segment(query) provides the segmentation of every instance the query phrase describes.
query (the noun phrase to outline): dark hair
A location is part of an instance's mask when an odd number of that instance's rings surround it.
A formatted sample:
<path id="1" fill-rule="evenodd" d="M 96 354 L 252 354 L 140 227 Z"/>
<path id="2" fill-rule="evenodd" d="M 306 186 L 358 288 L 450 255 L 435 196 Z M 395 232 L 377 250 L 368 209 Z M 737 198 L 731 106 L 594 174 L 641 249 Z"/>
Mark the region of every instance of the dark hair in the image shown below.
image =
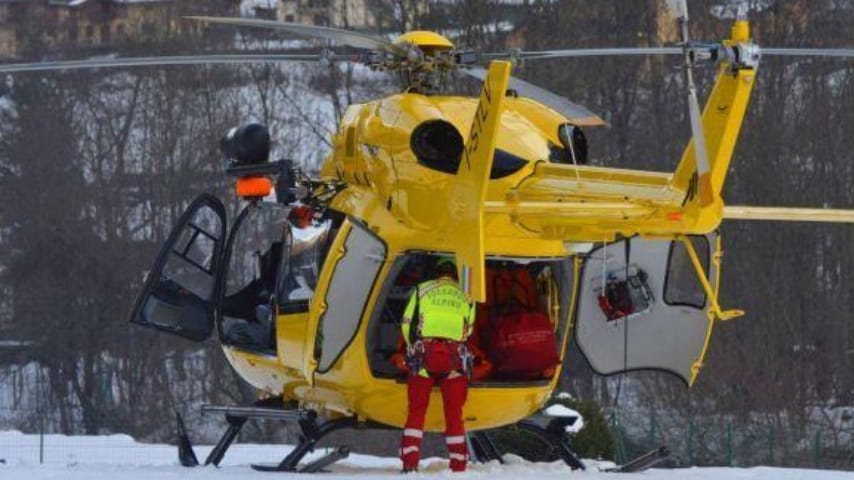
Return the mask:
<path id="1" fill-rule="evenodd" d="M 452 277 L 455 281 L 458 280 L 457 269 L 453 262 L 446 262 L 436 266 L 433 268 L 434 278 L 437 278 L 443 276 L 447 276 Z"/>

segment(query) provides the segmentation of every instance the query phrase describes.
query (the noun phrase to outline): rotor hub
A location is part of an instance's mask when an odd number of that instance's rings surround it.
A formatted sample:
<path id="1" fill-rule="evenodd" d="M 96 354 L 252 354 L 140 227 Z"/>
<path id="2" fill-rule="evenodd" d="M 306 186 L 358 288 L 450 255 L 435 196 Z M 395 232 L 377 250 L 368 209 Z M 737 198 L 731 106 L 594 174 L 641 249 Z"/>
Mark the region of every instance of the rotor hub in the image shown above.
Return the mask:
<path id="1" fill-rule="evenodd" d="M 453 43 L 445 37 L 437 33 L 428 31 L 410 31 L 397 38 L 393 43 L 400 46 L 409 45 L 413 45 L 417 47 L 426 54 L 431 54 L 454 49 Z"/>

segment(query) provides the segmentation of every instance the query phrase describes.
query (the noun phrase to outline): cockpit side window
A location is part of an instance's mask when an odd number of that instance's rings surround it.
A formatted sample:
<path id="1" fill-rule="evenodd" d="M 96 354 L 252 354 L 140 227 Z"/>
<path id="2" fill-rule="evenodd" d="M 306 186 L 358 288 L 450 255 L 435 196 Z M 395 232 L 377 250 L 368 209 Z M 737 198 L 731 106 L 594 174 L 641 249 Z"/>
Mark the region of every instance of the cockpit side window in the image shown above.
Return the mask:
<path id="1" fill-rule="evenodd" d="M 237 222 L 229 244 L 221 308 L 222 315 L 221 332 L 226 343 L 256 350 L 274 350 L 272 301 L 276 286 L 277 271 L 283 257 L 288 230 L 288 209 L 278 204 L 260 203 L 247 206 Z"/>
<path id="2" fill-rule="evenodd" d="M 308 304 L 313 296 L 328 248 L 327 243 L 331 237 L 332 221 L 327 219 L 301 228 L 295 225 L 291 228 L 288 243 L 289 254 L 280 266 L 280 279 L 277 289 L 277 297 L 279 305 L 287 312 L 293 312 L 308 308 Z"/>

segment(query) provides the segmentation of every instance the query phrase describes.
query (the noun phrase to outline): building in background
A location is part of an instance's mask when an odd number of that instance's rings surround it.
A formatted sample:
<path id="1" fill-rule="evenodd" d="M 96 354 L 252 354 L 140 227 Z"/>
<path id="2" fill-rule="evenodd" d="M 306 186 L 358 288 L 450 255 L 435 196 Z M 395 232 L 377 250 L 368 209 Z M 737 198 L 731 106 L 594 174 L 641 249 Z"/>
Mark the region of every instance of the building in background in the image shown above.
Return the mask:
<path id="1" fill-rule="evenodd" d="M 314 25 L 343 27 L 358 30 L 368 30 L 375 29 L 376 23 L 374 12 L 370 5 L 370 0 L 278 0 L 277 11 L 277 18 L 281 21 Z"/>
<path id="2" fill-rule="evenodd" d="M 10 57 L 41 56 L 61 53 L 68 50 L 88 50 L 95 51 L 116 46 L 145 43 L 178 37 L 201 37 L 204 24 L 183 19 L 183 15 L 198 14 L 237 15 L 240 4 L 240 0 L 0 0 L 0 57 Z"/>
<path id="3" fill-rule="evenodd" d="M 0 60 L 4 57 L 13 57 L 18 50 L 18 35 L 15 26 L 10 19 L 15 8 L 26 8 L 28 3 L 26 0 L 0 0 Z"/>

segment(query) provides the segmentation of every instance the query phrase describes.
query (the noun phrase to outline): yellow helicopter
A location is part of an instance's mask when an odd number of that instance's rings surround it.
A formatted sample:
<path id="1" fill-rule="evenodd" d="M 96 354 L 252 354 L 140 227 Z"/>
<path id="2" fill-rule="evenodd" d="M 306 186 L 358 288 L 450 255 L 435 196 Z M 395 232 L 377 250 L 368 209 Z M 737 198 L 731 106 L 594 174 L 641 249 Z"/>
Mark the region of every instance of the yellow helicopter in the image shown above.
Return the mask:
<path id="1" fill-rule="evenodd" d="M 486 431 L 513 424 L 539 433 L 560 448 L 562 458 L 574 467 L 583 468 L 559 435 L 567 420 L 530 421 L 556 388 L 571 334 L 595 371 L 604 374 L 646 369 L 670 372 L 691 386 L 700 371 L 715 322 L 742 316 L 741 310 L 724 310 L 718 302 L 721 261 L 719 226 L 724 218 L 791 220 L 854 221 L 852 211 L 726 207 L 720 195 L 762 55 L 825 55 L 854 58 L 854 50 L 760 49 L 752 40 L 747 19 L 735 20 L 728 39 L 707 45 L 689 41 L 685 7 L 681 15 L 683 44 L 676 47 L 527 51 L 487 54 L 457 50 L 447 38 L 433 32 L 411 31 L 392 41 L 345 30 L 245 18 L 191 17 L 198 21 L 239 26 L 270 28 L 339 42 L 363 51 L 355 56 L 329 53 L 130 58 L 0 65 L 0 73 L 97 67 L 291 61 L 352 61 L 405 76 L 408 87 L 404 92 L 347 108 L 319 177 L 311 180 L 287 161 L 269 162 L 270 138 L 265 127 L 253 124 L 231 131 L 221 144 L 245 207 L 228 229 L 223 203 L 211 195 L 202 195 L 191 204 L 165 242 L 135 306 L 130 321 L 197 341 L 207 340 L 216 328 L 225 356 L 240 376 L 266 395 L 252 407 L 206 407 L 206 411 L 225 414 L 230 426 L 205 463 L 218 464 L 247 418 L 296 420 L 303 429 L 303 441 L 274 470 L 316 471 L 348 454 L 344 448 L 301 468 L 298 462 L 326 434 L 344 427 L 403 427 L 406 411 L 405 372 L 394 363 L 400 352 L 400 320 L 408 295 L 441 256 L 455 256 L 461 285 L 478 307 L 479 349 L 491 370 L 472 380 L 464 415 L 476 457 L 500 458 Z M 692 138 L 673 173 L 588 166 L 586 139 L 581 129 L 605 124 L 602 119 L 581 106 L 510 75 L 518 62 L 597 55 L 682 55 L 684 60 Z M 518 287 L 526 292 L 526 308 L 548 318 L 556 363 L 521 375 L 490 356 L 491 322 L 513 299 L 505 293 Z M 691 69 L 697 63 L 716 63 L 719 71 L 704 109 L 699 107 Z M 483 81 L 479 98 L 451 95 L 442 91 L 448 76 L 458 71 Z M 424 428 L 440 432 L 444 425 L 439 398 L 432 399 Z M 179 419 L 183 464 L 198 464 Z"/>

